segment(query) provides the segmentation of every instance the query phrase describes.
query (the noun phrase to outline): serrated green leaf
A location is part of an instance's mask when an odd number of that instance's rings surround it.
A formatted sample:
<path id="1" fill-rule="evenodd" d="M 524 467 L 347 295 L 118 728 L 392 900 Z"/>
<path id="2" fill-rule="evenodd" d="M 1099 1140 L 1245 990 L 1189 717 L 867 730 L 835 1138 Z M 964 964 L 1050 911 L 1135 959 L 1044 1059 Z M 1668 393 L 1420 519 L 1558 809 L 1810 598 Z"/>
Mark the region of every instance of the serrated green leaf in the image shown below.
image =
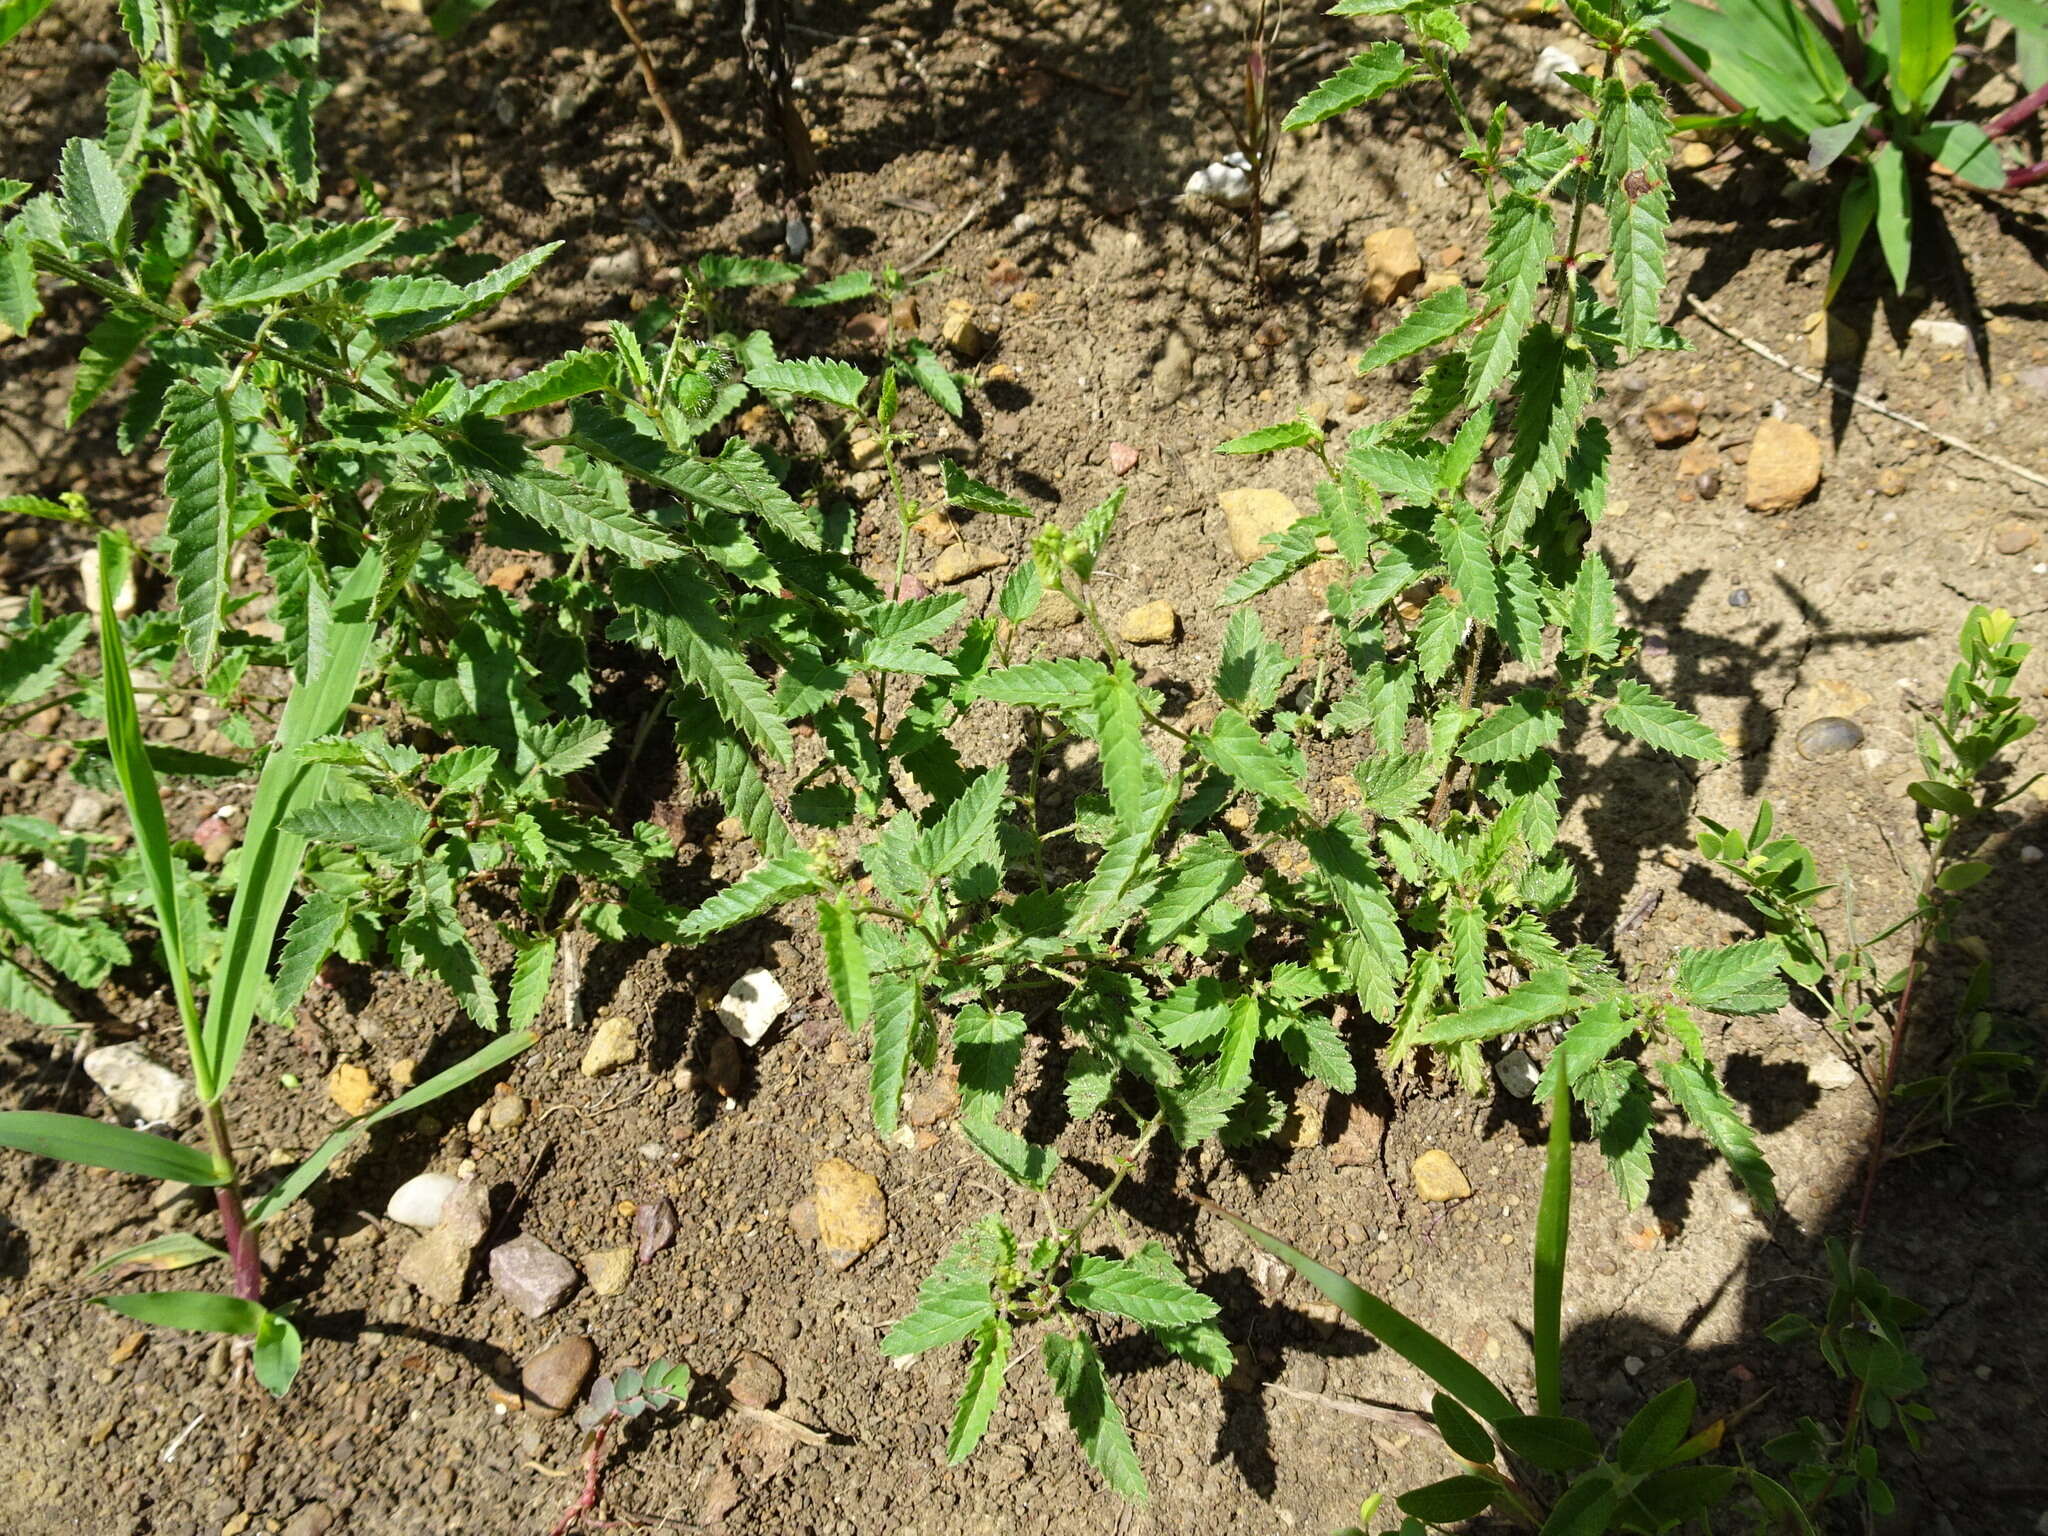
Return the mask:
<path id="1" fill-rule="evenodd" d="M 1215 453 L 1230 455 L 1266 455 L 1292 448 L 1313 448 L 1325 441 L 1323 432 L 1305 419 L 1297 419 L 1254 430 L 1217 445 Z"/>
<path id="2" fill-rule="evenodd" d="M 861 920 L 849 900 L 819 900 L 817 918 L 829 982 L 844 1020 L 856 1035 L 864 1030 L 872 1014 L 873 991 L 867 950 L 860 931 Z"/>
<path id="3" fill-rule="evenodd" d="M 1149 954 L 1181 937 L 1212 904 L 1237 886 L 1246 874 L 1238 853 L 1220 833 L 1211 833 L 1188 846 L 1174 858 L 1159 889 L 1147 904 L 1142 926 L 1131 936 L 1132 953 Z"/>
<path id="4" fill-rule="evenodd" d="M 1470 619 L 1466 610 L 1460 605 L 1452 603 L 1444 593 L 1438 591 L 1425 605 L 1415 624 L 1413 635 L 1416 660 L 1425 681 L 1436 684 L 1449 674 L 1465 637 Z"/>
<path id="5" fill-rule="evenodd" d="M 875 281 L 872 273 L 865 270 L 853 270 L 817 283 L 808 284 L 798 288 L 784 302 L 790 307 L 818 307 L 866 296 L 874 291 Z M 801 268 L 790 268 L 791 276 L 801 276 Z M 789 264 L 775 263 L 776 267 L 785 267 Z M 779 275 L 774 281 L 786 280 Z"/>
<path id="6" fill-rule="evenodd" d="M 333 952 L 348 914 L 347 899 L 326 891 L 312 891 L 305 896 L 286 932 L 285 939 L 272 973 L 264 1011 L 272 1019 L 284 1019 L 296 1008 L 319 969 Z"/>
<path id="7" fill-rule="evenodd" d="M 35 270 L 27 238 L 17 233 L 11 236 L 0 234 L 0 321 L 21 335 L 26 335 L 43 308 Z"/>
<path id="8" fill-rule="evenodd" d="M 1508 548 L 1521 539 L 1565 474 L 1567 460 L 1594 394 L 1596 374 L 1593 358 L 1582 344 L 1546 323 L 1529 329 L 1519 353 L 1516 378 L 1517 400 L 1511 449 L 1501 469 L 1494 539 L 1497 547 Z"/>
<path id="9" fill-rule="evenodd" d="M 1767 1215 L 1775 1209 L 1776 1197 L 1772 1171 L 1756 1145 L 1754 1135 L 1731 1098 L 1707 1065 L 1686 1058 L 1661 1062 L 1656 1069 L 1666 1089 L 1689 1121 L 1703 1131 L 1741 1180 L 1755 1205 Z"/>
<path id="10" fill-rule="evenodd" d="M 1070 1303 L 1087 1310 L 1130 1318 L 1147 1326 L 1172 1326 L 1208 1320 L 1218 1314 L 1217 1302 L 1191 1287 L 1180 1275 L 1161 1273 L 1156 1267 L 1084 1254 L 1074 1260 L 1063 1292 Z"/>
<path id="11" fill-rule="evenodd" d="M 900 1120 L 902 1096 L 909 1065 L 913 1037 L 923 1004 L 920 978 L 886 972 L 874 979 L 869 1082 L 870 1113 L 876 1136 L 886 1139 L 894 1134 Z"/>
<path id="12" fill-rule="evenodd" d="M 1103 780 L 1115 820 L 1115 836 L 1124 838 L 1139 831 L 1147 824 L 1161 777 L 1158 761 L 1143 741 L 1143 724 L 1135 687 L 1122 663 L 1117 672 L 1097 680 L 1095 695 L 1098 739 Z"/>
<path id="13" fill-rule="evenodd" d="M 791 734 L 769 691 L 742 654 L 725 621 L 710 601 L 694 567 L 685 562 L 671 561 L 649 568 L 620 571 L 613 576 L 611 592 L 622 614 L 607 633 L 614 639 L 631 633 L 678 665 L 684 679 L 702 691 L 722 717 L 778 762 L 788 764 L 792 750 Z"/>
<path id="14" fill-rule="evenodd" d="M 1779 967 L 1783 952 L 1776 939 L 1759 939 L 1710 950 L 1689 948 L 1679 951 L 1676 990 L 1681 999 L 1708 1012 L 1738 1015 L 1772 1012 L 1789 1004 L 1789 989 Z"/>
<path id="15" fill-rule="evenodd" d="M 1319 123 L 1349 109 L 1377 99 L 1407 82 L 1413 73 L 1403 45 L 1391 40 L 1374 44 L 1303 96 L 1281 124 L 1284 129 L 1294 131 Z"/>
<path id="16" fill-rule="evenodd" d="M 1518 549 L 1501 555 L 1497 568 L 1499 581 L 1498 632 L 1507 651 L 1521 664 L 1533 670 L 1542 667 L 1544 622 L 1540 591 L 1535 573 L 1526 554 Z"/>
<path id="17" fill-rule="evenodd" d="M 1101 663 L 1080 658 L 1031 662 L 1000 668 L 974 679 L 968 686 L 969 698 L 1065 713 L 1092 708 L 1098 683 L 1109 675 Z"/>
<path id="18" fill-rule="evenodd" d="M 470 407 L 483 416 L 502 416 L 548 407 L 593 391 L 609 389 L 616 381 L 618 360 L 615 354 L 598 350 L 581 350 L 556 358 L 519 378 L 496 381 L 475 392 Z"/>
<path id="19" fill-rule="evenodd" d="M 1613 660 L 1619 640 L 1618 597 L 1604 557 L 1598 549 L 1587 549 L 1566 599 L 1565 636 L 1567 650 L 1577 657 Z"/>
<path id="20" fill-rule="evenodd" d="M 1149 1490 L 1120 1413 L 1114 1401 L 1093 1344 L 1084 1334 L 1072 1336 L 1049 1332 L 1042 1343 L 1044 1365 L 1074 1433 L 1085 1454 L 1115 1493 L 1136 1504 L 1148 1503 Z"/>
<path id="21" fill-rule="evenodd" d="M 458 464 L 521 515 L 571 544 L 588 544 L 647 566 L 670 560 L 682 552 L 675 543 L 625 505 L 593 491 L 579 481 L 542 466 L 521 441 L 496 422 L 472 415 L 462 422 L 463 438 L 452 454 Z"/>
<path id="22" fill-rule="evenodd" d="M 1356 1068 L 1340 1031 L 1328 1015 L 1312 1012 L 1286 1015 L 1286 1021 L 1277 1031 L 1276 1038 L 1290 1060 L 1298 1069 L 1340 1093 L 1349 1094 L 1356 1089 Z"/>
<path id="23" fill-rule="evenodd" d="M 1483 1041 L 1539 1024 L 1571 1010 L 1570 972 L 1562 968 L 1540 971 L 1511 990 L 1434 1022 L 1421 1032 L 1421 1042 L 1441 1046 Z"/>
<path id="24" fill-rule="evenodd" d="M 1552 744 L 1562 732 L 1565 723 L 1562 710 L 1539 688 L 1519 692 L 1512 701 L 1493 710 L 1463 737 L 1458 748 L 1459 756 L 1472 763 L 1519 760 Z"/>
<path id="25" fill-rule="evenodd" d="M 672 943 L 692 943 L 760 916 L 787 901 L 816 891 L 821 883 L 811 854 L 799 851 L 764 861 L 676 922 Z"/>
<path id="26" fill-rule="evenodd" d="M 233 519 L 237 492 L 237 465 L 233 424 L 225 398 L 182 381 L 167 395 L 165 409 L 165 488 L 171 504 L 166 533 L 172 544 L 171 560 L 186 647 L 203 673 L 216 654 L 228 593 L 228 572 L 234 537 Z"/>
<path id="27" fill-rule="evenodd" d="M 983 1323 L 947 1440 L 948 1465 L 959 1465 L 973 1450 L 983 1436 L 1001 1392 L 1012 1339 L 1012 1327 L 1007 1319 L 996 1315 Z"/>
<path id="28" fill-rule="evenodd" d="M 1267 800 L 1305 813 L 1310 808 L 1306 794 L 1289 764 L 1235 708 L 1222 710 L 1208 731 L 1194 738 L 1193 744 L 1199 754 L 1243 788 Z"/>
<path id="29" fill-rule="evenodd" d="M 1398 920 L 1356 814 L 1347 811 L 1326 826 L 1302 833 L 1302 840 L 1317 868 L 1329 882 L 1363 951 L 1376 961 L 1376 971 L 1371 976 L 1355 976 L 1361 1007 L 1375 1019 L 1388 1020 L 1394 1012 L 1398 982 L 1406 974 L 1408 957 Z"/>
<path id="30" fill-rule="evenodd" d="M 115 380 L 157 324 L 144 313 L 113 308 L 89 332 L 81 351 L 66 415 L 67 426 L 74 426 Z"/>
<path id="31" fill-rule="evenodd" d="M 921 1285 L 916 1306 L 881 1342 L 881 1352 L 891 1356 L 905 1356 L 970 1337 L 997 1315 L 990 1286 L 1002 1261 L 1004 1243 L 1000 1219 L 990 1215 L 957 1241 Z"/>
<path id="32" fill-rule="evenodd" d="M 383 796 L 356 800 L 331 800 L 307 805 L 289 814 L 283 823 L 287 830 L 316 843 L 357 846 L 397 862 L 414 863 L 427 852 L 425 845 L 430 823 L 426 812 L 410 801 L 398 797 Z"/>
<path id="33" fill-rule="evenodd" d="M 507 996 L 506 1019 L 509 1028 L 524 1031 L 538 1023 L 552 986 L 559 942 L 553 937 L 542 936 L 518 942 Z"/>
<path id="34" fill-rule="evenodd" d="M 1635 1062 L 1604 1058 L 1573 1078 L 1573 1094 L 1587 1110 L 1588 1120 L 1622 1201 L 1631 1210 L 1647 1201 L 1651 1176 L 1652 1132 L 1656 1108 L 1648 1082 Z"/>
<path id="35" fill-rule="evenodd" d="M 1464 395 L 1467 405 L 1478 405 L 1509 375 L 1534 317 L 1537 297 L 1545 281 L 1556 241 L 1555 214 L 1547 201 L 1522 192 L 1509 192 L 1493 209 L 1484 259 L 1485 276 L 1481 291 L 1481 312 L 1489 315 L 1469 348 Z"/>
<path id="36" fill-rule="evenodd" d="M 1725 761 L 1727 750 L 1724 743 L 1704 722 L 1654 693 L 1649 687 L 1630 678 L 1619 681 L 1616 700 L 1607 707 L 1602 722 L 1661 750 L 1709 762 Z"/>
<path id="37" fill-rule="evenodd" d="M 1459 335 L 1474 320 L 1466 289 L 1461 285 L 1447 287 L 1420 300 L 1396 326 L 1378 336 L 1359 359 L 1356 370 L 1361 375 L 1407 358 Z"/>
<path id="38" fill-rule="evenodd" d="M 201 269 L 198 280 L 200 291 L 212 310 L 223 311 L 245 308 L 297 294 L 332 279 L 381 250 L 399 230 L 395 220 L 375 219 L 326 228 L 261 251 L 239 253 Z"/>
<path id="39" fill-rule="evenodd" d="M 785 394 L 820 401 L 850 411 L 857 410 L 869 377 L 852 364 L 832 359 L 809 359 L 763 363 L 748 369 L 744 379 L 750 386 L 772 394 Z"/>
<path id="40" fill-rule="evenodd" d="M 941 458 L 940 463 L 947 503 L 973 512 L 1028 519 L 1033 515 L 1029 508 L 1008 494 L 967 475 L 951 458 Z"/>
<path id="41" fill-rule="evenodd" d="M 54 0 L 7 0 L 0 7 L 0 48 L 4 46 L 42 15 Z"/>
<path id="42" fill-rule="evenodd" d="M 94 139 L 74 138 L 65 143 L 59 155 L 59 195 L 66 229 L 74 239 L 126 256 L 130 191 L 104 145 Z"/>
<path id="43" fill-rule="evenodd" d="M 1469 507 L 1460 507 L 1442 510 L 1433 521 L 1433 535 L 1465 610 L 1480 623 L 1492 629 L 1498 622 L 1497 574 L 1484 526 Z"/>

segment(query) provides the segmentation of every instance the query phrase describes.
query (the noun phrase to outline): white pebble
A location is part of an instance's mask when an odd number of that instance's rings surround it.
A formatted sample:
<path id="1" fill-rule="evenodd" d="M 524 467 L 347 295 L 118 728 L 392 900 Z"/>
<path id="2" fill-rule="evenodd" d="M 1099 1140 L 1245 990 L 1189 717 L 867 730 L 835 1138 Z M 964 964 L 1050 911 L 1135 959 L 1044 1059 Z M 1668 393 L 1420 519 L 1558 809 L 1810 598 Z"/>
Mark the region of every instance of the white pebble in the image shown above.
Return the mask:
<path id="1" fill-rule="evenodd" d="M 749 1047 L 757 1045 L 789 1005 L 788 995 L 774 975 L 765 969 L 756 969 L 740 977 L 717 1006 L 717 1015 L 728 1032 Z"/>
<path id="2" fill-rule="evenodd" d="M 2021 860 L 2026 863 L 2037 863 L 2042 861 L 2044 857 L 2043 849 L 2035 845 L 2029 844 L 2021 846 L 2020 853 Z"/>
<path id="3" fill-rule="evenodd" d="M 1641 1373 L 1645 1368 L 1646 1362 L 1639 1357 L 1630 1354 L 1623 1362 L 1625 1372 L 1632 1377 Z"/>
<path id="4" fill-rule="evenodd" d="M 430 1230 L 439 1224 L 446 1201 L 457 1186 L 457 1179 L 445 1173 L 426 1172 L 415 1176 L 395 1190 L 387 1203 L 386 1216 L 391 1220 L 422 1231 Z"/>

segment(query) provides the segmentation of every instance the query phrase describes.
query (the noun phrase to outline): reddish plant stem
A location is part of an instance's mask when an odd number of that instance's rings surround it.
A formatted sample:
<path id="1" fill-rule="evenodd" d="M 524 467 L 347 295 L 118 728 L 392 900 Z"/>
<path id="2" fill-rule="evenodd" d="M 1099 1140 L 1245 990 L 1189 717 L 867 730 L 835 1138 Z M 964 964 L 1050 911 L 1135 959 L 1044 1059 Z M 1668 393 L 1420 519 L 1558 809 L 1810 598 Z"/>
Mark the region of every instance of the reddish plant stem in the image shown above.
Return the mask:
<path id="1" fill-rule="evenodd" d="M 2048 107 L 2048 83 L 2044 83 L 1990 120 L 1983 128 L 1987 136 L 1995 139 L 2013 131 L 2038 114 L 2044 107 Z"/>
<path id="2" fill-rule="evenodd" d="M 2042 160 L 2008 172 L 2004 185 L 2005 190 L 2014 190 L 2030 186 L 2048 178 L 2048 160 Z"/>
<path id="3" fill-rule="evenodd" d="M 1924 921 L 1915 939 L 1906 980 L 1895 1012 L 1867 1159 L 1862 1191 L 1852 1232 L 1852 1243 L 1859 1244 L 1866 1230 L 1880 1174 L 1884 1164 L 1889 1102 L 1893 1093 L 1910 1023 L 1910 1012 L 1915 986 L 1923 969 L 1922 952 L 1926 942 L 1928 924 Z"/>
<path id="4" fill-rule="evenodd" d="M 590 1444 L 585 1459 L 585 1483 L 576 1503 L 566 1511 L 552 1531 L 550 1536 L 563 1536 L 597 1506 L 601 1483 L 601 1463 L 602 1451 L 609 1426 L 609 1420 L 600 1423 L 592 1432 Z"/>
<path id="5" fill-rule="evenodd" d="M 215 1156 L 228 1173 L 227 1181 L 215 1190 L 231 1266 L 234 1294 L 241 1299 L 261 1304 L 263 1292 L 261 1260 L 255 1233 L 247 1221 L 233 1157 L 232 1142 L 221 1107 L 217 1101 L 206 1105 L 204 1112 L 208 1139 Z"/>

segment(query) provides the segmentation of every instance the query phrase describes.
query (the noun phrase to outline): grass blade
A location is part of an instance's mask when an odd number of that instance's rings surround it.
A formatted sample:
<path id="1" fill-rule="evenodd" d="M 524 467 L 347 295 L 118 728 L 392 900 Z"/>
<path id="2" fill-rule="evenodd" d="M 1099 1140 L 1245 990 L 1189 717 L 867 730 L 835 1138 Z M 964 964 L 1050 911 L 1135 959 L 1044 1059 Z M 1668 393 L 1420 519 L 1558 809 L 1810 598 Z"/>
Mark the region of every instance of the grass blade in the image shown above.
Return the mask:
<path id="1" fill-rule="evenodd" d="M 1201 1204 L 1287 1264 L 1355 1322 L 1427 1376 L 1454 1399 L 1490 1423 L 1517 1416 L 1517 1408 L 1496 1385 L 1451 1346 L 1394 1307 L 1209 1200 L 1195 1197 Z"/>
<path id="2" fill-rule="evenodd" d="M 228 1181 L 209 1154 L 181 1143 L 83 1116 L 39 1111 L 0 1111 L 0 1145 L 58 1160 L 194 1185 L 217 1186 Z"/>
<path id="3" fill-rule="evenodd" d="M 246 1041 L 257 1004 L 267 992 L 267 971 L 284 908 L 297 879 L 306 845 L 305 836 L 287 831 L 284 824 L 291 812 L 319 798 L 330 769 L 303 761 L 298 751 L 308 740 L 337 731 L 353 698 L 374 632 L 374 600 L 382 574 L 381 558 L 373 551 L 346 577 L 335 597 L 331 621 L 307 658 L 306 685 L 293 689 L 250 811 L 241 880 L 230 910 L 223 949 L 194 1058 L 205 1098 L 216 1098 L 230 1080 Z"/>

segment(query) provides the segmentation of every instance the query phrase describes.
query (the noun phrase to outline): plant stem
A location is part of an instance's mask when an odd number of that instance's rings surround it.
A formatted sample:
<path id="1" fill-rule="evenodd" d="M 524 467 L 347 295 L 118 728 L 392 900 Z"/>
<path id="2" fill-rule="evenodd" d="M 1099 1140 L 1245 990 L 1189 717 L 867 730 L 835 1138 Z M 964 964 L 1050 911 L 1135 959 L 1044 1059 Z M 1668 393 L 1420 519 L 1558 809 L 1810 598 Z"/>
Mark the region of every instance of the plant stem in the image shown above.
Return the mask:
<path id="1" fill-rule="evenodd" d="M 592 1432 L 584 1463 L 585 1481 L 576 1503 L 567 1510 L 549 1536 L 562 1536 L 597 1507 L 601 1485 L 602 1453 L 610 1422 L 607 1418 L 600 1422 Z"/>
<path id="2" fill-rule="evenodd" d="M 1161 1111 L 1144 1124 L 1128 1153 L 1109 1181 L 1067 1232 L 1055 1254 L 1043 1271 L 1049 1288 L 1051 1278 L 1079 1246 L 1087 1231 L 1106 1209 L 1130 1173 L 1138 1164 L 1151 1140 L 1165 1122 Z"/>
<path id="3" fill-rule="evenodd" d="M 209 1145 L 217 1162 L 228 1172 L 228 1181 L 216 1188 L 216 1197 L 231 1265 L 233 1289 L 238 1298 L 262 1304 L 262 1270 L 255 1232 L 246 1219 L 231 1138 L 219 1100 L 212 1100 L 204 1105 L 204 1119 Z"/>
<path id="4" fill-rule="evenodd" d="M 2048 83 L 2044 83 L 2026 95 L 1992 119 L 1984 128 L 1987 137 L 1996 139 L 2015 130 L 2048 106 Z"/>
<path id="5" fill-rule="evenodd" d="M 1570 1225 L 1571 1181 L 1571 1101 L 1567 1079 L 1561 1071 L 1552 1097 L 1544 1182 L 1537 1220 L 1532 1291 L 1532 1337 L 1539 1412 L 1553 1417 L 1562 1413 L 1561 1370 L 1561 1317 L 1563 1282 Z"/>

